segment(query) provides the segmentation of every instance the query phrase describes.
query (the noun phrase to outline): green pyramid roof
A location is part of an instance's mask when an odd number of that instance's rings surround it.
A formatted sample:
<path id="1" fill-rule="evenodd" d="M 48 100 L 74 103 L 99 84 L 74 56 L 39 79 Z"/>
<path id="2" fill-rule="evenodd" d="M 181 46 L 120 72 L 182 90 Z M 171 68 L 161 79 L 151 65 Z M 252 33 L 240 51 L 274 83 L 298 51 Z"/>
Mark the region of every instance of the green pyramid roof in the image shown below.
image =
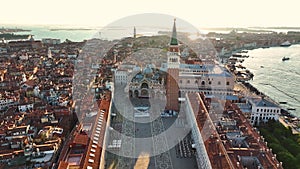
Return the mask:
<path id="1" fill-rule="evenodd" d="M 176 24 L 176 19 L 174 19 L 174 21 L 172 35 L 170 43 L 170 45 L 178 45 L 177 37 Z"/>

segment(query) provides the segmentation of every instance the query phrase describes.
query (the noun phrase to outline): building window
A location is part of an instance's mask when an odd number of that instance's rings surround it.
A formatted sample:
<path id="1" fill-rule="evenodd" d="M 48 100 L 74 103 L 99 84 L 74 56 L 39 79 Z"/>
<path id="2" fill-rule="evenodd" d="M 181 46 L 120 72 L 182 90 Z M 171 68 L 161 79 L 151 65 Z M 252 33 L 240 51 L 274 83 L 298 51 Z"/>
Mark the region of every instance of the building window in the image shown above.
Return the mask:
<path id="1" fill-rule="evenodd" d="M 226 82 L 226 85 L 230 85 L 230 82 Z"/>
<path id="2" fill-rule="evenodd" d="M 199 81 L 195 80 L 195 84 L 199 83 L 197 82 Z"/>
<path id="3" fill-rule="evenodd" d="M 222 82 L 218 81 L 218 85 L 221 85 L 221 83 Z"/>
<path id="4" fill-rule="evenodd" d="M 182 84 L 182 80 L 181 80 L 178 82 Z"/>
<path id="5" fill-rule="evenodd" d="M 205 85 L 205 81 L 203 81 L 202 80 L 201 85 Z"/>
<path id="6" fill-rule="evenodd" d="M 188 85 L 190 82 L 190 80 L 187 80 Z"/>
<path id="7" fill-rule="evenodd" d="M 257 109 L 257 112 L 259 112 L 259 109 Z"/>
<path id="8" fill-rule="evenodd" d="M 208 85 L 211 85 L 211 81 L 207 82 L 210 84 Z"/>

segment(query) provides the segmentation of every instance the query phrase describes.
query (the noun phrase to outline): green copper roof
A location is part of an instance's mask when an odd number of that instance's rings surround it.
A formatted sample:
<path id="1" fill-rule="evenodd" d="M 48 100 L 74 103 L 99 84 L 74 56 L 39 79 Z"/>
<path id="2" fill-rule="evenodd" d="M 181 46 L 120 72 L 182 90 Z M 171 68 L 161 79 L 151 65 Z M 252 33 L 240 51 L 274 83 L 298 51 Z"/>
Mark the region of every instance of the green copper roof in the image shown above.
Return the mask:
<path id="1" fill-rule="evenodd" d="M 178 45 L 177 37 L 176 26 L 176 22 L 175 24 L 176 20 L 177 19 L 174 19 L 174 23 L 173 28 L 172 35 L 170 43 L 170 45 Z"/>

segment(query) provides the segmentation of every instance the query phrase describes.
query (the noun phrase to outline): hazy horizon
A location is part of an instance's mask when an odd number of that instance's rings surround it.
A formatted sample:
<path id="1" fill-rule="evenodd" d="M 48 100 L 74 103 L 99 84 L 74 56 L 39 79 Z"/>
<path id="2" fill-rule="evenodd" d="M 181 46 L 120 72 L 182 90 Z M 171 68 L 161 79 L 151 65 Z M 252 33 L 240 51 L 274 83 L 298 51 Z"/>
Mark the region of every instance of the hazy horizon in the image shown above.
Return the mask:
<path id="1" fill-rule="evenodd" d="M 44 27 L 56 29 L 57 28 L 66 28 L 85 29 L 95 29 L 108 28 L 108 26 L 106 25 L 97 25 L 99 26 L 93 25 L 87 25 L 69 24 L 35 24 L 23 23 L 25 24 L 17 23 L 1 23 L 0 21 L 0 28 L 10 28 L 12 29 L 17 28 L 22 29 L 23 26 L 23 28 L 35 26 L 38 27 Z M 208 29 L 221 29 L 240 28 L 262 28 L 262 29 L 266 28 L 273 29 L 300 29 L 300 26 L 257 26 L 253 25 L 255 26 L 209 26 L 199 27 L 197 28 Z M 168 27 L 164 27 L 168 29 L 170 28 Z"/>
<path id="2" fill-rule="evenodd" d="M 295 0 L 289 0 L 276 2 L 268 0 L 263 1 L 255 0 L 247 1 L 232 0 L 224 1 L 212 0 L 208 1 L 198 0 L 188 0 L 184 1 L 170 0 L 166 0 L 161 2 L 157 0 L 149 1 L 133 0 L 123 1 L 113 0 L 104 2 L 99 0 L 73 1 L 69 0 L 61 1 L 57 0 L 49 1 L 30 0 L 26 1 L 11 0 L 2 2 L 2 17 L 0 19 L 0 24 L 27 25 L 60 25 L 83 26 L 105 26 L 121 18 L 132 15 L 146 13 L 158 13 L 170 15 L 180 18 L 200 28 L 223 27 L 300 27 L 297 22 L 299 18 L 298 6 L 299 2 Z"/>

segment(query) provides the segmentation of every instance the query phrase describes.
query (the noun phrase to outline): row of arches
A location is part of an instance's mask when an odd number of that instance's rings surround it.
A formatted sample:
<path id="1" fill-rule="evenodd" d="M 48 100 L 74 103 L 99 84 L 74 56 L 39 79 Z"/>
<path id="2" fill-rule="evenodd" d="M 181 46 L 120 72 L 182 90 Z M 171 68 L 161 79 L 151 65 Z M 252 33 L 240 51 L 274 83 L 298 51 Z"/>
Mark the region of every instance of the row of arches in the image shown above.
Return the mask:
<path id="1" fill-rule="evenodd" d="M 220 95 L 233 95 L 233 92 L 231 91 L 227 91 L 211 90 L 194 90 L 188 89 L 190 90 L 181 90 L 182 94 L 180 95 L 184 94 L 183 95 L 186 93 L 189 93 L 202 92 L 206 95 L 215 95 L 213 94 Z"/>
<path id="2" fill-rule="evenodd" d="M 134 98 L 141 98 L 139 97 L 146 98 L 151 98 L 149 97 L 153 98 L 157 97 L 161 98 L 159 97 L 163 97 L 167 94 L 163 91 L 158 90 L 156 91 L 155 91 L 143 88 L 144 89 L 129 90 L 129 97 Z"/>
<path id="3" fill-rule="evenodd" d="M 208 84 L 207 82 L 203 80 L 200 82 L 198 80 L 194 80 L 194 84 L 198 84 L 203 86 L 207 85 L 211 85 L 212 83 L 212 81 L 208 81 Z M 191 84 L 192 83 L 191 80 L 186 80 L 186 84 Z M 223 82 L 219 81 L 218 80 L 217 85 L 222 85 L 222 83 Z M 230 83 L 228 80 L 226 83 L 227 86 L 231 84 Z M 180 80 L 179 83 L 182 84 L 183 82 L 183 80 Z"/>

